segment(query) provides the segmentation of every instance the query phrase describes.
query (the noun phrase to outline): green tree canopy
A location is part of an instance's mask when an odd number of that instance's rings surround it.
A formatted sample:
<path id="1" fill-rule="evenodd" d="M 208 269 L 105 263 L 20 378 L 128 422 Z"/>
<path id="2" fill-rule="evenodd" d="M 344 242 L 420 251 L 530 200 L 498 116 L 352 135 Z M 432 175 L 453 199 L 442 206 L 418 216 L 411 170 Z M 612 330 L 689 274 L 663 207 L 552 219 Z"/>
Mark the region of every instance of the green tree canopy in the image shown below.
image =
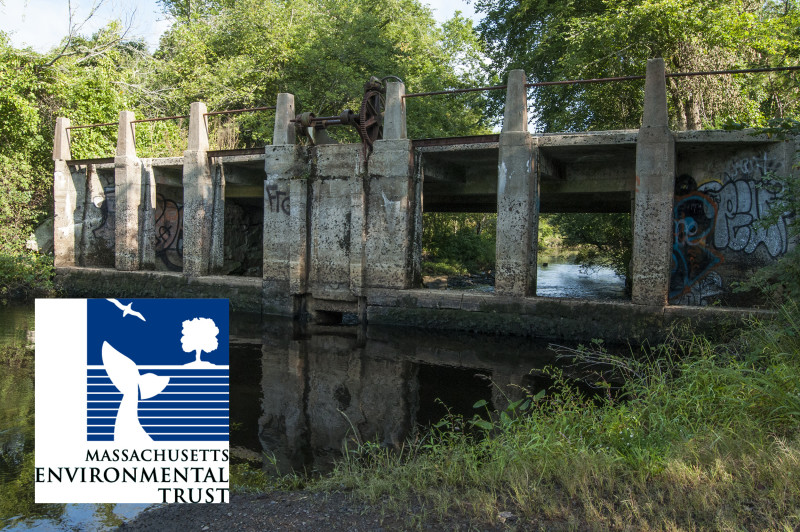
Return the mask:
<path id="1" fill-rule="evenodd" d="M 288 3 L 269 0 L 215 1 L 203 2 L 204 16 L 180 18 L 164 37 L 157 54 L 159 73 L 153 80 L 158 89 L 163 91 L 170 112 L 184 112 L 191 101 L 205 101 L 211 109 L 273 105 L 278 92 L 294 93 L 297 111 L 310 111 L 320 115 L 338 114 L 346 108 L 358 109 L 365 82 L 372 76 L 396 75 L 403 79 L 408 90 L 434 90 L 453 87 L 473 86 L 481 81 L 478 66 L 480 47 L 469 20 L 457 16 L 442 27 L 437 27 L 429 9 L 414 0 L 359 0 L 354 2 L 338 0 L 304 0 Z M 480 96 L 409 102 L 409 135 L 413 137 L 482 132 L 486 127 L 483 115 L 484 103 Z M 268 120 L 247 116 L 239 118 L 246 143 L 268 143 L 272 133 Z M 185 9 L 186 2 L 164 1 L 170 11 Z"/>
<path id="2" fill-rule="evenodd" d="M 668 72 L 716 70 L 758 66 L 797 64 L 800 15 L 797 1 L 711 0 L 578 0 L 567 2 L 544 0 L 477 0 L 477 9 L 487 15 L 479 27 L 492 60 L 492 72 L 499 75 L 511 68 L 523 68 L 534 82 L 644 74 L 647 58 L 664 57 Z M 766 118 L 796 111 L 799 102 L 797 86 L 786 73 L 741 76 L 713 76 L 668 80 L 668 96 L 673 129 L 695 129 L 721 125 L 726 118 L 753 124 L 764 122 Z M 546 87 L 534 89 L 537 126 L 544 131 L 637 128 L 641 117 L 642 82 L 619 82 L 608 84 Z"/>

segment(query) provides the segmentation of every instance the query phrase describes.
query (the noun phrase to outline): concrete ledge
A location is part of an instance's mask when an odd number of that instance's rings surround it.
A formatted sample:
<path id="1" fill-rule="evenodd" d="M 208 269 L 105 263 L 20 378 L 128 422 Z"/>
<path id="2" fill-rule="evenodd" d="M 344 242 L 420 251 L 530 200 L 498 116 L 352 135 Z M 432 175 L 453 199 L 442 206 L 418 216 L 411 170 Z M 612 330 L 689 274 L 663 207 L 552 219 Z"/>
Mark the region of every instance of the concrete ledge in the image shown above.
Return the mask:
<path id="1" fill-rule="evenodd" d="M 367 320 L 371 324 L 410 326 L 426 329 L 456 330 L 492 334 L 523 336 L 570 341 L 588 341 L 594 338 L 601 338 L 610 342 L 659 342 L 667 336 L 672 325 L 682 322 L 691 322 L 699 332 L 712 333 L 734 326 L 744 318 L 756 315 L 766 316 L 770 312 L 761 310 L 707 307 L 667 307 L 634 305 L 629 302 L 534 297 L 518 298 L 466 292 L 418 290 L 370 290 L 367 295 Z"/>
<path id="2" fill-rule="evenodd" d="M 673 132 L 676 143 L 681 144 L 701 143 L 716 144 L 714 145 L 729 143 L 736 145 L 749 144 L 765 144 L 782 142 L 778 139 L 769 137 L 765 134 L 757 135 L 753 135 L 754 129 L 747 129 L 745 130 L 728 131 L 722 130 L 699 130 L 679 131 Z"/>
<path id="3" fill-rule="evenodd" d="M 635 145 L 638 137 L 638 130 L 618 130 L 616 131 L 588 132 L 576 133 L 554 133 L 534 136 L 538 138 L 538 145 L 543 148 L 551 148 L 575 146 L 590 146 L 625 145 Z"/>
<path id="4" fill-rule="evenodd" d="M 480 333 L 583 342 L 599 337 L 609 342 L 657 342 L 663 340 L 675 324 L 692 323 L 698 332 L 714 333 L 735 328 L 744 318 L 769 316 L 773 312 L 759 309 L 678 306 L 654 307 L 635 305 L 629 302 L 535 297 L 518 298 L 482 293 L 416 289 L 408 290 L 368 289 L 367 294 L 367 321 L 372 325 L 409 326 L 432 330 L 466 331 Z M 133 297 L 228 298 L 233 311 L 291 316 L 300 311 L 300 300 L 287 296 L 280 286 L 264 286 L 260 278 L 224 276 L 187 277 L 180 273 L 144 271 L 119 271 L 107 268 L 71 267 L 57 267 L 56 282 L 68 297 L 124 298 Z M 311 298 L 308 302 L 309 311 L 357 312 L 357 303 L 350 301 L 337 301 Z M 264 297 L 269 291 L 274 296 Z"/>
<path id="5" fill-rule="evenodd" d="M 56 283 L 69 297 L 124 298 L 130 297 L 145 298 L 165 297 L 180 298 L 220 298 L 229 299 L 232 311 L 261 313 L 262 279 L 256 278 L 212 276 L 206 277 L 188 277 L 179 273 L 144 271 L 121 271 L 105 268 L 71 267 L 56 268 Z"/>

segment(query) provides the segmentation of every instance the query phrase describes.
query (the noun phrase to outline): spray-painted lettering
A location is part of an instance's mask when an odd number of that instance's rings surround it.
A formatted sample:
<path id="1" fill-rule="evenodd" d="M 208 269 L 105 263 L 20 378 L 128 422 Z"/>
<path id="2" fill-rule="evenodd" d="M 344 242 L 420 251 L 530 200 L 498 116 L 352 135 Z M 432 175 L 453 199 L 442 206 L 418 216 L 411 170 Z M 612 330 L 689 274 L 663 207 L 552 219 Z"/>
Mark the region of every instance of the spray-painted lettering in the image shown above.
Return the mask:
<path id="1" fill-rule="evenodd" d="M 273 185 L 267 185 L 265 190 L 266 190 L 269 206 L 269 210 L 272 212 L 282 212 L 288 216 L 290 213 L 290 201 L 289 194 L 286 192 L 278 190 L 277 186 Z"/>

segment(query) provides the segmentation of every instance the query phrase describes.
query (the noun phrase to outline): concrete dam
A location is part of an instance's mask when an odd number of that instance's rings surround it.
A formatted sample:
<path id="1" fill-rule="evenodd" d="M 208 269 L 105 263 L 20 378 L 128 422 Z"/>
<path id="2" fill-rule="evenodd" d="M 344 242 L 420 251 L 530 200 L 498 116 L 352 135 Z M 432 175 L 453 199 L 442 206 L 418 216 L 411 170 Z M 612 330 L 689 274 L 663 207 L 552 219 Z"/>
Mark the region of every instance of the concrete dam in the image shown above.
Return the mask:
<path id="1" fill-rule="evenodd" d="M 307 318 L 320 323 L 363 322 L 580 340 L 595 338 L 638 341 L 659 338 L 672 322 L 688 318 L 708 328 L 753 312 L 751 301 L 733 291 L 736 282 L 782 257 L 793 244 L 787 236 L 787 215 L 763 223 L 781 191 L 772 177 L 790 175 L 798 143 L 740 131 L 670 131 L 663 60 L 648 61 L 642 123 L 638 130 L 532 135 L 528 130 L 526 79 L 522 70 L 509 73 L 502 130 L 498 135 L 412 140 L 406 134 L 405 87 L 401 82 L 386 82 L 382 134 L 372 145 L 334 143 L 323 129 L 298 127 L 292 94 L 277 95 L 272 146 L 243 150 L 209 150 L 206 106 L 198 102 L 190 105 L 188 147 L 182 157 L 146 159 L 136 156 L 134 113 L 120 111 L 116 156 L 105 159 L 71 159 L 69 118 L 57 118 L 54 146 L 54 243 L 57 280 L 67 295 L 82 297 L 228 297 L 233 310 Z M 536 297 L 538 215 L 551 212 L 626 212 L 633 218 L 632 296 L 628 302 Z M 497 212 L 495 293 L 424 289 L 421 282 L 422 212 Z M 298 130 L 307 138 L 298 143 Z"/>

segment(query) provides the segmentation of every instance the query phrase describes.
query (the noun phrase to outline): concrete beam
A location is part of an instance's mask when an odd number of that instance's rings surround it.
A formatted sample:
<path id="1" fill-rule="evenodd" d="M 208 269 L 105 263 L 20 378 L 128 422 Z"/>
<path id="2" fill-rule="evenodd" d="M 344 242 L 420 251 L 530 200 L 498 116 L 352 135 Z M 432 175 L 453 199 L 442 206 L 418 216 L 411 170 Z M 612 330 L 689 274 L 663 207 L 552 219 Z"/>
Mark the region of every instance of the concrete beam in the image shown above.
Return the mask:
<path id="1" fill-rule="evenodd" d="M 207 154 L 209 145 L 205 103 L 193 102 L 190 108 L 190 116 L 188 148 L 184 153 L 183 179 L 184 221 L 183 273 L 190 276 L 208 275 L 217 265 L 222 263 L 222 246 L 218 239 L 214 239 L 214 221 L 224 219 L 224 195 L 223 184 L 215 182 L 210 166 Z"/>
<path id="2" fill-rule="evenodd" d="M 536 262 L 538 231 L 539 189 L 536 167 L 536 142 L 527 131 L 527 103 L 524 71 L 514 70 L 509 75 L 503 129 L 500 136 L 499 149 L 497 203 L 496 281 L 495 288 L 497 294 L 523 297 L 535 293 L 536 285 Z"/>
<path id="3" fill-rule="evenodd" d="M 676 161 L 675 140 L 668 126 L 664 60 L 659 58 L 649 60 L 647 65 L 643 119 L 637 140 L 636 155 L 636 185 L 634 205 L 634 229 L 632 267 L 632 302 L 639 305 L 662 306 L 667 304 L 673 235 L 673 209 Z"/>
<path id="4" fill-rule="evenodd" d="M 115 266 L 117 270 L 130 271 L 142 269 L 142 258 L 141 233 L 143 217 L 143 175 L 141 162 L 136 155 L 134 126 L 131 122 L 135 119 L 134 113 L 130 111 L 121 111 L 119 117 L 117 147 L 114 161 L 115 169 L 115 195 L 116 203 L 115 226 Z"/>

